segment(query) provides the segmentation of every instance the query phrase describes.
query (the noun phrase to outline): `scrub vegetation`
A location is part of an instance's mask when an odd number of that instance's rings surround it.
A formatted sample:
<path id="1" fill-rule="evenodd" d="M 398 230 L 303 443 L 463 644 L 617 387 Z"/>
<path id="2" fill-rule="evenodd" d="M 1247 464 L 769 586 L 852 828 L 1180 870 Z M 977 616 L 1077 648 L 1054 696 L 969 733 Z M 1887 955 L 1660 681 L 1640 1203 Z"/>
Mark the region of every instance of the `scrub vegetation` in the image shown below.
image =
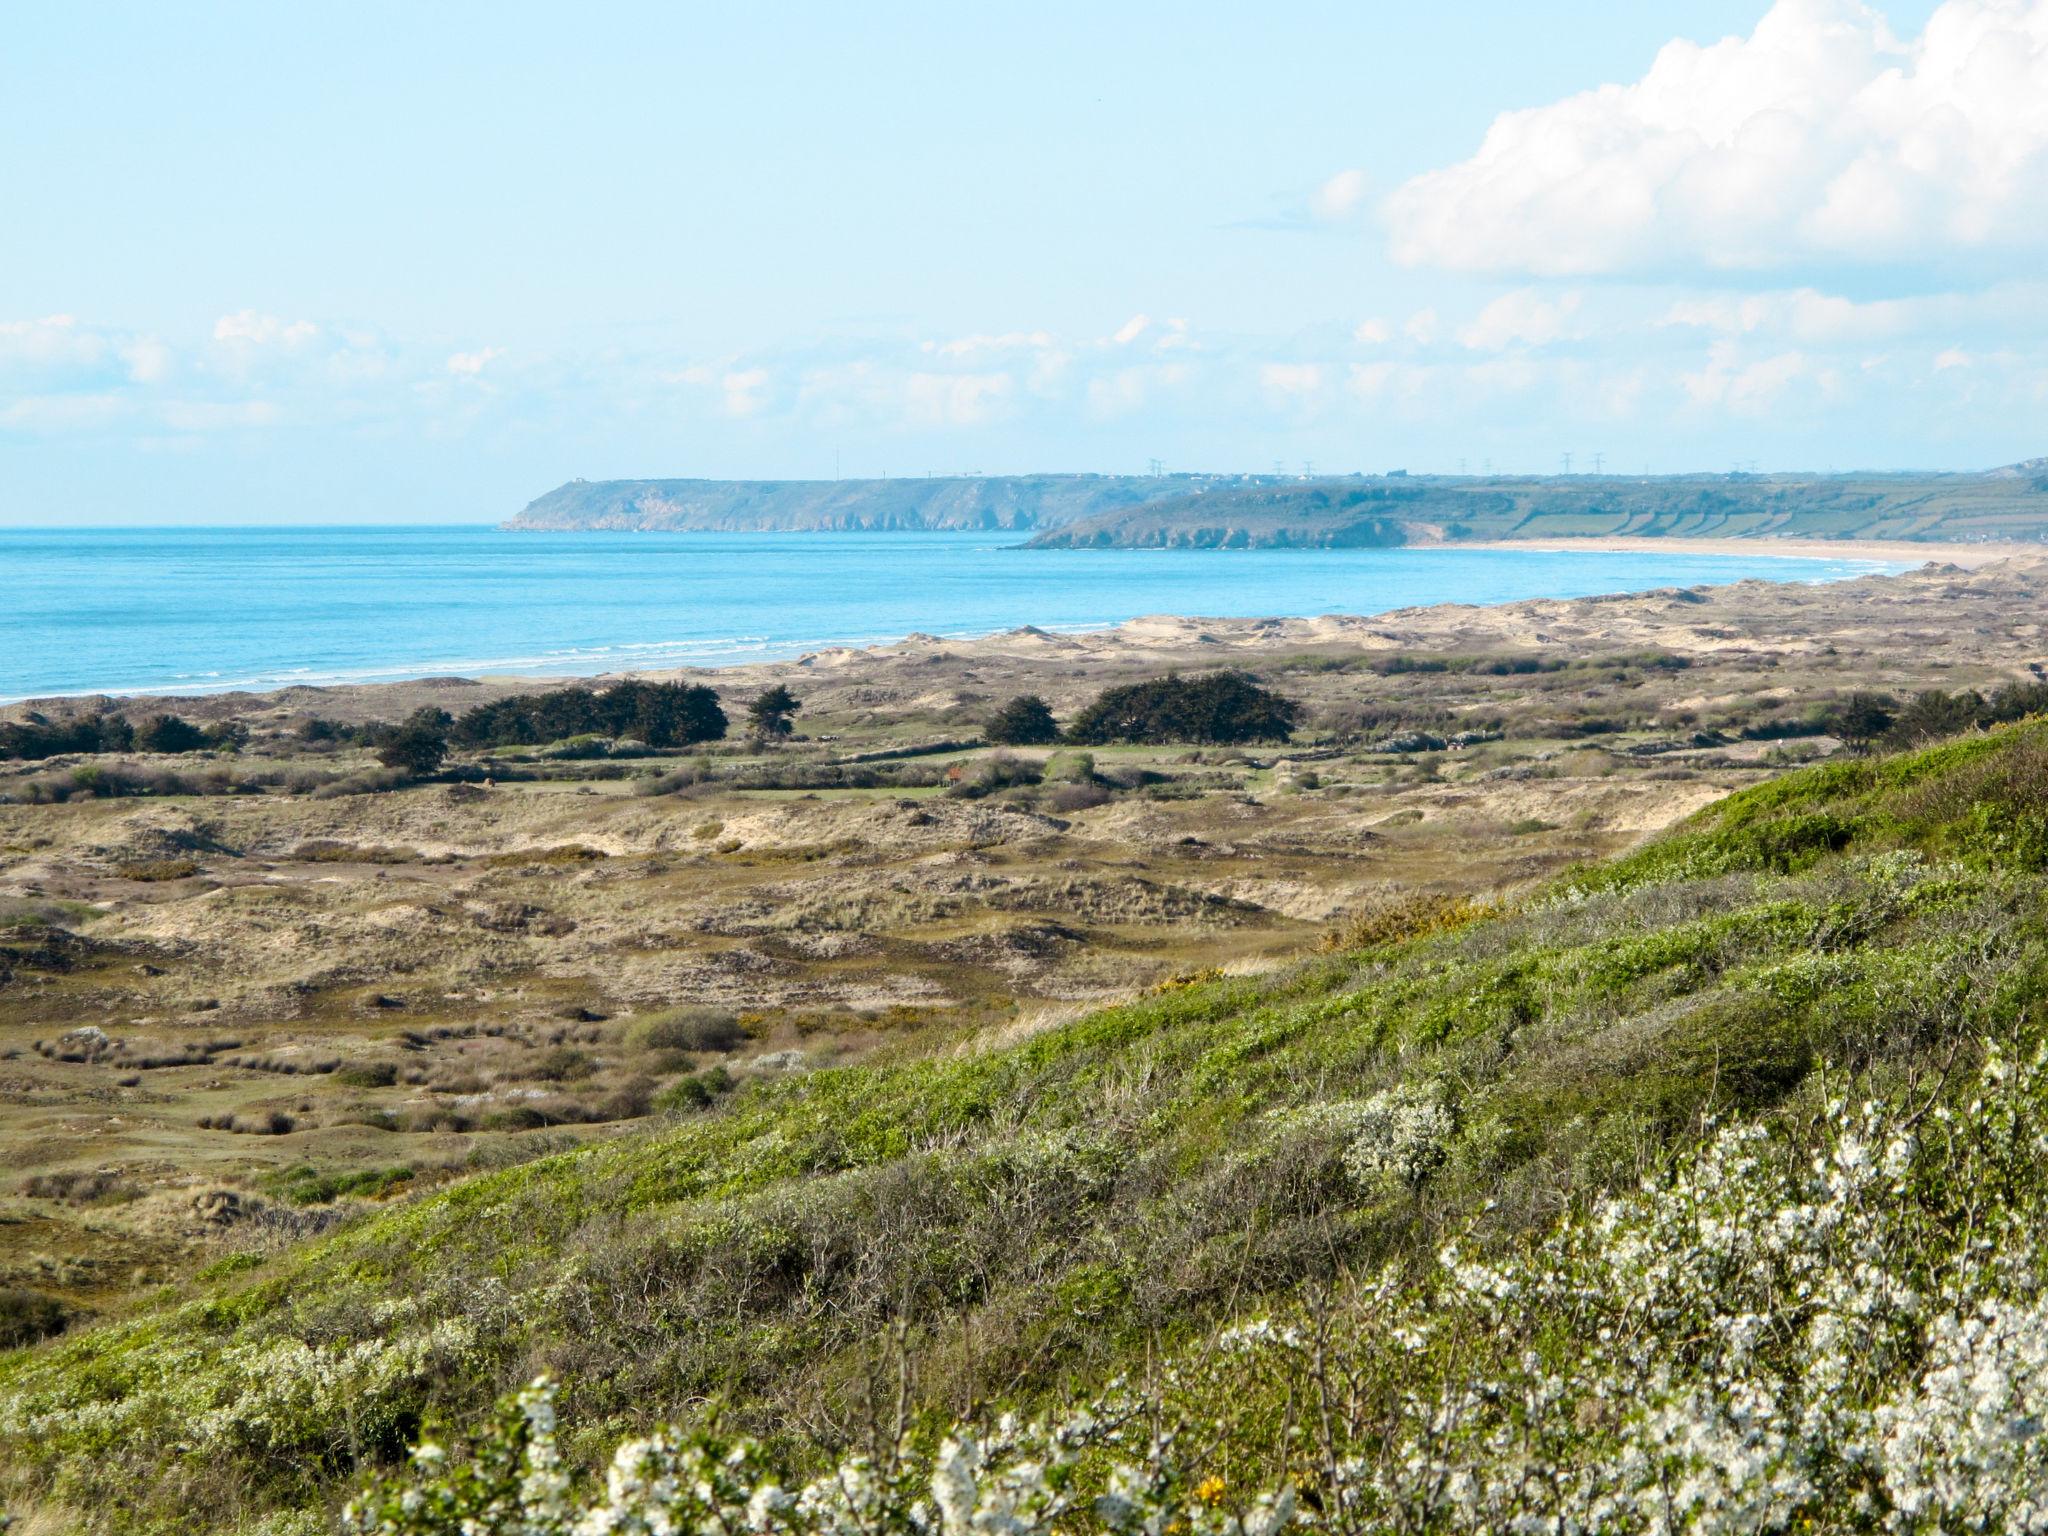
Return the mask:
<path id="1" fill-rule="evenodd" d="M 1434 911 L 1266 978 L 1197 980 L 1009 1042 L 746 1083 L 650 1133 L 469 1177 L 7 1362 L 0 1419 L 18 1488 L 118 1528 L 208 1528 L 335 1499 L 436 1426 L 483 1426 L 497 1396 L 542 1373 L 556 1383 L 562 1476 L 666 1418 L 756 1437 L 744 1506 L 764 1483 L 795 1489 L 887 1422 L 927 1500 L 967 1475 L 975 1502 L 1041 1452 L 967 1452 L 960 1410 L 990 1400 L 1067 1422 L 1084 1520 L 1123 1530 L 1210 1509 L 1268 1521 L 1303 1499 L 1350 1522 L 1467 1530 L 1565 1514 L 1568 1528 L 1734 1528 L 1733 1511 L 1913 1529 L 1952 1529 L 1958 1509 L 2023 1512 L 2043 1466 L 2048 1337 L 2034 1236 L 2048 1186 L 2039 1049 L 2048 981 L 2048 727 L 2030 721 L 1910 756 L 1825 765 L 1739 793 L 1629 857 L 1579 870 L 1496 910 Z M 749 1517 L 758 1528 L 837 1529 L 862 1518 L 816 1512 L 819 1495 Z M 912 1528 L 907 1492 L 876 1472 L 878 1523 Z M 545 1415 L 533 1399 L 505 1432 L 535 1456 Z M 2004 1385 L 1989 1426 L 1971 1373 L 1996 1368 Z M 390 1529 L 445 1529 L 399 1504 Z M 627 1458 L 686 1456 L 687 1439 Z"/>

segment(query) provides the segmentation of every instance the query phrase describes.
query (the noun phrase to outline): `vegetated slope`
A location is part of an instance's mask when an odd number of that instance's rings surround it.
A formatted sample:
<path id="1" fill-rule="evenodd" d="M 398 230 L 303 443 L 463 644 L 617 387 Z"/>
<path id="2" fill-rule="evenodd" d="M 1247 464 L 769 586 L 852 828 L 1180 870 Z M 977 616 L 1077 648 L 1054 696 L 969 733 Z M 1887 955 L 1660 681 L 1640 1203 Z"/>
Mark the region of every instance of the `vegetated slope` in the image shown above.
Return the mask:
<path id="1" fill-rule="evenodd" d="M 1390 476 L 1213 487 L 1101 513 L 1033 537 L 1032 547 L 1371 547 L 1421 543 L 1598 536 L 1854 538 L 1915 541 L 2040 540 L 2048 537 L 2048 470 L 2034 462 L 1981 474 L 1589 476 L 1505 478 Z"/>
<path id="2" fill-rule="evenodd" d="M 1359 925 L 1332 951 L 1274 979 L 1202 981 L 983 1050 L 763 1082 L 665 1131 L 481 1176 L 357 1223 L 140 1315 L 12 1356 L 0 1370 L 0 1451 L 21 1495 L 63 1503 L 100 1528 L 224 1528 L 269 1506 L 319 1502 L 363 1467 L 393 1461 L 429 1415 L 473 1422 L 492 1394 L 545 1369 L 561 1378 L 571 1449 L 592 1455 L 619 1433 L 720 1403 L 728 1423 L 768 1431 L 794 1461 L 860 1437 L 895 1338 L 915 1362 L 914 1393 L 934 1414 L 983 1398 L 1046 1402 L 1192 1349 L 1219 1324 L 1322 1295 L 1301 1326 L 1338 1329 L 1353 1358 L 1379 1360 L 1339 1413 L 1364 1440 L 1343 1456 L 1287 1429 L 1326 1362 L 1232 1366 L 1194 1393 L 1237 1426 L 1205 1452 L 1225 1476 L 1342 1483 L 1405 1465 L 1376 1414 L 1491 1360 L 1518 1381 L 1505 1425 L 1483 1399 L 1453 1396 L 1430 1446 L 1471 1424 L 1500 1430 L 1474 1457 L 1568 1458 L 1546 1403 L 1589 1448 L 1637 1423 L 1630 1403 L 1572 1397 L 1572 1358 L 1592 1355 L 1605 1259 L 1544 1232 L 1601 1192 L 1629 1189 L 1697 1141 L 1705 1115 L 1759 1116 L 1784 1128 L 1793 1175 L 1844 1084 L 1927 1111 L 1972 1088 L 1982 1039 L 2030 1040 L 2048 992 L 2048 725 L 2033 721 L 1905 757 L 1830 764 L 1738 794 L 1642 850 L 1497 913 L 1420 902 Z M 1734 1341 L 1756 1358 L 1771 1320 L 1715 1221 L 1761 1154 L 1739 1146 L 1704 1164 L 1685 1219 L 1723 1246 L 1659 1276 L 1762 1319 Z M 1447 1239 L 1472 1271 L 1467 1336 L 1430 1336 L 1402 1288 L 1428 1285 Z M 1928 1197 L 1929 1221 L 1974 1221 L 2037 1196 L 1963 1166 Z M 1771 1405 L 1718 1402 L 1708 1381 L 1694 1417 L 1672 1425 L 1764 1422 Z M 1565 1247 L 1528 1312 L 1513 1302 L 1537 1241 Z M 1456 1524 L 1448 1473 L 1416 1496 L 1416 1526 Z M 1686 1390 L 1701 1346 L 1689 1336 L 1653 1363 Z M 1725 1471 L 1731 1457 L 1709 1436 L 1670 1452 Z M 1657 1328 L 1693 1326 L 1684 1309 L 1650 1315 Z M 1186 1405 L 1186 1376 L 1158 1387 Z"/>
<path id="3" fill-rule="evenodd" d="M 504 526 L 515 529 L 586 529 L 688 531 L 791 530 L 821 531 L 1020 530 L 1051 527 L 1163 497 L 1186 495 L 1196 485 L 1244 485 L 1248 477 L 1048 475 L 965 476 L 817 481 L 731 481 L 676 479 L 608 481 L 572 481 L 533 501 Z"/>

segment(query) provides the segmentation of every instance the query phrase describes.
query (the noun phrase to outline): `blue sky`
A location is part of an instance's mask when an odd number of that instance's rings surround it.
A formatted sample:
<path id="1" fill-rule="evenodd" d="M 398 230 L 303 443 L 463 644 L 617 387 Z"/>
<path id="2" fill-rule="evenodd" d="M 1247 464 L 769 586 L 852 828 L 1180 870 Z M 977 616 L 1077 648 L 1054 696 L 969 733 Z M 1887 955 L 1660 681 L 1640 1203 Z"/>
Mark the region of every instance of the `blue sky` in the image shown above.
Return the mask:
<path id="1" fill-rule="evenodd" d="M 1331 469 L 1556 469 L 1564 452 L 1619 468 L 1978 466 L 2048 451 L 2048 0 L 1956 0 L 1870 9 L 1844 0 L 1536 7 L 1474 2 L 1450 8 L 1376 5 L 94 6 L 19 8 L 0 39 L 0 520 L 18 523 L 495 520 L 570 475 L 814 476 L 1072 468 Z"/>

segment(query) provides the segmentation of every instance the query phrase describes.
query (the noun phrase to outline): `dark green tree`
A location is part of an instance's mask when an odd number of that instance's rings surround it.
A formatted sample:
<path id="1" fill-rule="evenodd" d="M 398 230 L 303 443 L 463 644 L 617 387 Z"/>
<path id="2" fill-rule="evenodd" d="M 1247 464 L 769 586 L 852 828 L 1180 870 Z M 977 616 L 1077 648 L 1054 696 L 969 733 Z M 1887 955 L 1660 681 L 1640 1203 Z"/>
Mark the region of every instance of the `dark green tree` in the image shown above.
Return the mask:
<path id="1" fill-rule="evenodd" d="M 1047 703 L 1038 695 L 1022 695 L 1010 699 L 985 727 L 985 736 L 989 742 L 1000 745 L 1040 745 L 1058 742 L 1060 733 L 1058 725 Z"/>
<path id="2" fill-rule="evenodd" d="M 143 751 L 159 753 L 186 753 L 200 750 L 208 744 L 203 731 L 176 715 L 167 713 L 154 716 L 135 734 L 135 745 Z"/>
<path id="3" fill-rule="evenodd" d="M 1830 707 L 1826 714 L 1826 724 L 1829 731 L 1851 745 L 1867 746 L 1890 730 L 1896 719 L 1896 703 L 1889 695 L 1857 690 L 1847 695 Z"/>
<path id="4" fill-rule="evenodd" d="M 382 736 L 377 745 L 378 759 L 387 767 L 398 769 L 416 778 L 436 773 L 446 759 L 451 718 L 447 712 L 434 707 L 425 707 L 416 711 L 401 724 Z"/>
<path id="5" fill-rule="evenodd" d="M 230 719 L 216 722 L 206 727 L 202 733 L 207 745 L 216 750 L 237 753 L 246 745 L 250 738 L 250 731 L 247 725 L 238 720 Z"/>
<path id="6" fill-rule="evenodd" d="M 759 693 L 747 706 L 751 734 L 764 742 L 786 739 L 793 731 L 792 716 L 800 710 L 802 704 L 783 684 L 775 684 Z"/>

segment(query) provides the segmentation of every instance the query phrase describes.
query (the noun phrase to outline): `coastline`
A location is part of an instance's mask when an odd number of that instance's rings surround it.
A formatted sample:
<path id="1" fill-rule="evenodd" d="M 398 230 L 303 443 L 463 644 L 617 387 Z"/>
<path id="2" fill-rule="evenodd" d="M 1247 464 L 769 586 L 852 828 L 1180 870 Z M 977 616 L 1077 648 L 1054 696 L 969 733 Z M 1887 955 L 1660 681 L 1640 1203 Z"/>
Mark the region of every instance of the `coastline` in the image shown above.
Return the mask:
<path id="1" fill-rule="evenodd" d="M 204 722 L 254 711 L 284 716 L 311 711 L 343 720 L 395 719 L 424 704 L 458 710 L 498 698 L 573 684 L 600 686 L 628 679 L 690 681 L 727 690 L 785 682 L 830 693 L 886 685 L 941 699 L 957 687 L 1022 687 L 1032 673 L 1049 689 L 1059 681 L 1112 675 L 1120 681 L 1168 668 L 1257 667 L 1286 656 L 1394 651 L 1536 650 L 1551 647 L 1659 648 L 1702 654 L 1766 644 L 1796 648 L 1795 631 L 1819 629 L 1839 636 L 1920 616 L 1963 593 L 2028 587 L 2048 565 L 2048 551 L 2026 550 L 2019 560 L 1972 545 L 1970 562 L 1944 562 L 1935 555 L 1920 565 L 1869 571 L 1814 583 L 1751 578 L 1690 588 L 1638 587 L 1590 596 L 1424 604 L 1366 614 L 1242 617 L 1157 612 L 1102 626 L 1015 625 L 955 634 L 912 633 L 866 642 L 815 645 L 785 657 L 538 673 L 477 670 L 389 680 L 286 684 L 238 689 L 42 695 L 0 703 L 0 720 L 43 706 L 63 712 L 142 703 Z M 1837 554 L 1878 563 L 1894 546 L 1863 545 Z M 1811 544 L 1777 540 L 1774 553 L 1811 558 Z M 1612 541 L 1584 540 L 1567 547 L 1589 553 Z"/>
<path id="2" fill-rule="evenodd" d="M 1868 561 L 1917 567 L 1928 564 L 1950 564 L 1970 571 L 2006 559 L 2048 556 L 2048 546 L 2015 542 L 1955 543 L 1867 540 L 1826 540 L 1791 537 L 1714 537 L 1593 535 L 1519 540 L 1476 541 L 1414 546 L 1539 553 L 1672 553 L 1706 555 Z"/>
<path id="3" fill-rule="evenodd" d="M 779 627 L 756 627 L 755 610 L 716 614 L 720 626 L 645 605 L 629 624 L 571 625 L 559 635 L 539 621 L 530 632 L 485 631 L 453 639 L 421 623 L 445 571 L 459 567 L 444 557 L 417 590 L 392 593 L 394 619 L 417 631 L 418 644 L 297 647 L 280 631 L 273 646 L 183 647 L 160 668 L 125 652 L 37 666 L 37 650 L 51 651 L 57 618 L 38 632 L 30 619 L 20 674 L 0 685 L 0 708 L 85 699 L 175 700 L 479 680 L 507 689 L 577 678 L 662 675 L 794 663 L 803 656 L 891 647 L 937 628 L 948 645 L 973 645 L 1021 628 L 1066 635 L 1113 632 L 1127 617 L 1185 615 L 1192 621 L 1345 615 L 1360 619 L 1439 601 L 1516 602 L 1539 596 L 1615 594 L 1671 585 L 1720 584 L 1742 579 L 1833 581 L 1892 571 L 1949 551 L 1796 541 L 1586 540 L 1431 544 L 1381 551 L 1362 552 L 1206 553 L 1188 570 L 1147 550 L 1109 561 L 1111 590 L 1091 596 L 1090 582 L 1052 581 L 1047 569 L 944 539 L 932 601 L 856 599 L 809 613 L 810 592 L 791 589 L 789 557 L 771 565 L 767 605 L 782 616 Z M 602 557 L 572 563 L 565 580 L 546 575 L 540 620 L 587 602 L 603 597 L 623 542 L 607 538 Z M 1002 562 L 1003 599 L 963 611 L 943 600 L 943 583 Z M 302 581 L 298 554 L 290 550 L 269 562 L 282 585 Z M 857 535 L 859 563 L 873 569 L 890 536 Z M 1468 560 L 1475 580 L 1445 578 L 1444 568 Z M 1786 560 L 1813 562 L 1805 571 L 1785 567 Z"/>

